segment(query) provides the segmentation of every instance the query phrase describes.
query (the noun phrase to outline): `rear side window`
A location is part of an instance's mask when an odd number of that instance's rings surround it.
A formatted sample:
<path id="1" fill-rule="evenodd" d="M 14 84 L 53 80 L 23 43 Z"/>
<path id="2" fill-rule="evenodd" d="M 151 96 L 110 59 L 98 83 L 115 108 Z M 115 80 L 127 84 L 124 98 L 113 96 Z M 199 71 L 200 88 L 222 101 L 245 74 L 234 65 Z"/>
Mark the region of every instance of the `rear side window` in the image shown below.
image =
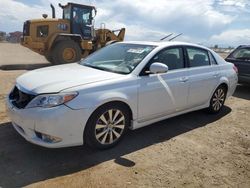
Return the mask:
<path id="1" fill-rule="evenodd" d="M 162 50 L 158 53 L 151 59 L 150 64 L 155 63 L 153 62 L 158 62 L 166 64 L 168 66 L 169 70 L 171 70 L 183 68 L 186 66 L 184 64 L 183 51 L 181 47 L 177 47 L 175 48 L 169 48 Z"/>
<path id="2" fill-rule="evenodd" d="M 211 52 L 209 52 L 209 56 L 210 62 L 212 65 L 217 65 L 217 63 L 214 57 Z"/>
<path id="3" fill-rule="evenodd" d="M 189 62 L 190 67 L 194 67 L 205 66 L 210 65 L 209 60 L 208 51 L 202 49 L 196 48 L 187 47 L 187 51 Z"/>
<path id="4" fill-rule="evenodd" d="M 48 25 L 40 25 L 42 26 L 38 26 L 37 29 L 37 37 L 47 37 L 48 36 L 48 32 L 49 30 Z"/>
<path id="5" fill-rule="evenodd" d="M 236 49 L 230 56 L 230 58 L 241 59 L 243 59 L 250 60 L 250 48 L 238 48 L 240 49 Z"/>

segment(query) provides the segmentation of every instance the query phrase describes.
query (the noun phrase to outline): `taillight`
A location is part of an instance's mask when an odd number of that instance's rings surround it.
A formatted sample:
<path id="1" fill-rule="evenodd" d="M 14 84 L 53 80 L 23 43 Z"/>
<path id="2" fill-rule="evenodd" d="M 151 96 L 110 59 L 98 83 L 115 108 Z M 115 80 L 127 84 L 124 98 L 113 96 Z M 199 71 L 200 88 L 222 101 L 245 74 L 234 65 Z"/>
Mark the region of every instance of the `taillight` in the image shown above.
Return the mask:
<path id="1" fill-rule="evenodd" d="M 234 65 L 233 67 L 234 71 L 238 74 L 238 68 Z"/>

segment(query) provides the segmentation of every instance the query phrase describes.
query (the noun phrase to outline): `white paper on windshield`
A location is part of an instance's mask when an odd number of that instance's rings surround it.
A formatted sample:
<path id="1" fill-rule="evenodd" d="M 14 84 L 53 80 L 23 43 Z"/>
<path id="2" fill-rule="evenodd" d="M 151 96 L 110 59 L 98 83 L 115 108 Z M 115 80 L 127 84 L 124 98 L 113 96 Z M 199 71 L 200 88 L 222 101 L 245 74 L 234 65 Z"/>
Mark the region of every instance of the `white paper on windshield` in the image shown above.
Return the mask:
<path id="1" fill-rule="evenodd" d="M 136 53 L 140 54 L 144 52 L 144 49 L 142 48 L 138 48 L 136 49 L 129 49 L 126 51 L 132 53 Z"/>

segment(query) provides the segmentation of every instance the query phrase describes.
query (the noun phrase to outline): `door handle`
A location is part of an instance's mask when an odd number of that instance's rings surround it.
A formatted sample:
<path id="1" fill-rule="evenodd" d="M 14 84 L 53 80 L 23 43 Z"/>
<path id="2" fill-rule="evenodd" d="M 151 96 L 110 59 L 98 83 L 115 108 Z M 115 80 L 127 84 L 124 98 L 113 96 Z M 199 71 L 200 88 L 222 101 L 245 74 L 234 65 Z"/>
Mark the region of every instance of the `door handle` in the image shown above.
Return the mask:
<path id="1" fill-rule="evenodd" d="M 188 77 L 181 77 L 180 80 L 180 82 L 187 82 L 188 81 Z"/>

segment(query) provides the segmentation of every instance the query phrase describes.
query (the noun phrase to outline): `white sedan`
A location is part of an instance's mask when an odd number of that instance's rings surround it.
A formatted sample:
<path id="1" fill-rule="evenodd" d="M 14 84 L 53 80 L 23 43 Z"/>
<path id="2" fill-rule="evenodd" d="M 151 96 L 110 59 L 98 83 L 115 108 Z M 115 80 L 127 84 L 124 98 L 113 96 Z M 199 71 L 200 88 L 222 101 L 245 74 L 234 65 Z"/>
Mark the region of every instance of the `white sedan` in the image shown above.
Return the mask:
<path id="1" fill-rule="evenodd" d="M 13 125 L 17 132 L 30 142 L 45 147 L 54 148 L 81 145 L 85 143 L 93 147 L 103 149 L 111 147 L 120 141 L 128 129 L 136 129 L 167 118 L 192 111 L 206 108 L 210 113 L 217 113 L 222 109 L 225 99 L 233 94 L 238 80 L 237 75 L 237 69 L 233 64 L 225 62 L 222 58 L 210 49 L 194 44 L 179 42 L 123 42 L 110 45 L 98 51 L 77 63 L 44 68 L 28 72 L 17 78 L 15 86 L 10 93 L 7 99 L 7 109 Z"/>

